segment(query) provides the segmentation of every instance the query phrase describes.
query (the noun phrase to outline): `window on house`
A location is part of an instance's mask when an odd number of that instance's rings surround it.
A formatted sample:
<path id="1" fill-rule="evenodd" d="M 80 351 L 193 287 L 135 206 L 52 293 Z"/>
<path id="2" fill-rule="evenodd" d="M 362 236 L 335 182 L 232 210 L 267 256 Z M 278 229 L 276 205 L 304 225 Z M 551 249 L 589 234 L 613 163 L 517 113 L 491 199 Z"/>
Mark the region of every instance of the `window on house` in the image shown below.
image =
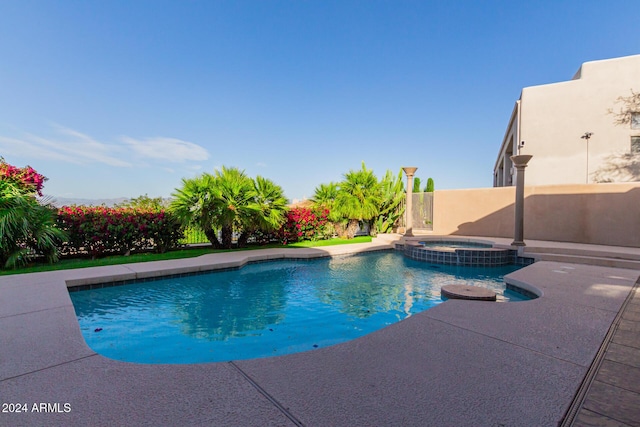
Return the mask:
<path id="1" fill-rule="evenodd" d="M 640 112 L 635 112 L 631 113 L 631 128 L 634 129 L 640 129 Z"/>
<path id="2" fill-rule="evenodd" d="M 631 139 L 631 153 L 638 154 L 640 154 L 640 136 L 632 136 Z"/>

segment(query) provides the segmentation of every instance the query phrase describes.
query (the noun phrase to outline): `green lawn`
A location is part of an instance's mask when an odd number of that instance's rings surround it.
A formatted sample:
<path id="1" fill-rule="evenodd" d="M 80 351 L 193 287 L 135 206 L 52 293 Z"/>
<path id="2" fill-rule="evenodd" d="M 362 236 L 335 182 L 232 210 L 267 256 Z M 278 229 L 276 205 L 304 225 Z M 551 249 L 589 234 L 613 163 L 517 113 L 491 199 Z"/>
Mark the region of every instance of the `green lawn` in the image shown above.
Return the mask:
<path id="1" fill-rule="evenodd" d="M 38 264 L 11 270 L 0 270 L 0 275 L 22 274 L 29 273 L 102 266 L 152 261 L 178 259 L 200 256 L 206 254 L 230 251 L 228 250 L 216 250 L 210 247 L 195 247 L 197 248 L 182 249 L 168 252 L 163 254 L 145 253 L 133 254 L 129 256 L 111 256 L 92 260 L 90 259 L 64 259 L 54 264 Z M 269 248 L 303 248 L 371 242 L 372 238 L 369 236 L 360 236 L 350 240 L 342 239 L 335 239 L 315 241 L 306 241 L 284 245 L 275 244 L 259 246 L 251 246 L 247 248 L 239 249 L 233 249 L 234 251 L 251 250 Z"/>
<path id="2" fill-rule="evenodd" d="M 332 239 L 315 241 L 304 241 L 284 246 L 282 245 L 276 245 L 272 247 L 315 247 L 338 245 L 345 244 L 363 243 L 367 243 L 372 241 L 372 236 L 359 236 L 349 240 L 347 239 L 340 239 L 336 238 Z"/>

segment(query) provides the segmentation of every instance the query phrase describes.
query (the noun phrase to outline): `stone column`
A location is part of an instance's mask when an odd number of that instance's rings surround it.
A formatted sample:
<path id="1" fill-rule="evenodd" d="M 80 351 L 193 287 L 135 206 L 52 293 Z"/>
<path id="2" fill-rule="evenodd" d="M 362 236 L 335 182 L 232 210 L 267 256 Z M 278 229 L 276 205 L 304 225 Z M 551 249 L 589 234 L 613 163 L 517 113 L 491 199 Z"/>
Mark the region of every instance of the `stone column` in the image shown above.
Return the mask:
<path id="1" fill-rule="evenodd" d="M 525 174 L 524 170 L 532 157 L 531 155 L 517 155 L 510 157 L 516 169 L 516 189 L 515 212 L 515 223 L 514 240 L 511 245 L 514 246 L 526 246 L 526 245 L 523 239 L 524 211 L 524 188 Z"/>
<path id="2" fill-rule="evenodd" d="M 407 186 L 406 195 L 405 214 L 406 220 L 405 229 L 405 233 L 404 235 L 409 237 L 413 236 L 412 229 L 412 199 L 413 177 L 417 167 L 403 167 L 403 171 L 404 171 L 407 177 Z"/>

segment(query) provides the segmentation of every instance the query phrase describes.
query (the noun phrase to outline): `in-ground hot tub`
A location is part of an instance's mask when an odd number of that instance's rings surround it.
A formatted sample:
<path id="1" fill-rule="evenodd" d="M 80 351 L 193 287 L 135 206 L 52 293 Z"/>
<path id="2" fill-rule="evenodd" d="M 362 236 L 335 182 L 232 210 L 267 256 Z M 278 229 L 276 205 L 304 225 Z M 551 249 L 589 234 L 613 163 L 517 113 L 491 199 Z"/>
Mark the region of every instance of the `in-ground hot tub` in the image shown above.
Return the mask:
<path id="1" fill-rule="evenodd" d="M 480 241 L 454 240 L 426 240 L 405 242 L 404 249 L 404 255 L 412 259 L 426 262 L 439 264 L 484 267 L 501 266 L 511 264 L 515 262 L 517 255 L 517 251 L 511 249 L 495 248 L 491 244 Z"/>

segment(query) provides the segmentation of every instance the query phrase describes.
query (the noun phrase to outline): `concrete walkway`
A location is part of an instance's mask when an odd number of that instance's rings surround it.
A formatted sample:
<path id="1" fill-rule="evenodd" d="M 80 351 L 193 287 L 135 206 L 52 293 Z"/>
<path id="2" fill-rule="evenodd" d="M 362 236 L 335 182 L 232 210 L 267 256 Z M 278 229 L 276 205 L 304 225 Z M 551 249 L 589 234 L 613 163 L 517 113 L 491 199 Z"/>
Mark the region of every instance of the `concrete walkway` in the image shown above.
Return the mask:
<path id="1" fill-rule="evenodd" d="M 592 366 L 592 375 L 588 374 L 583 393 L 576 402 L 575 426 L 640 426 L 640 289 L 636 285 L 613 326 L 603 348 L 602 354 L 596 360 Z"/>
<path id="2" fill-rule="evenodd" d="M 208 255 L 191 259 L 0 277 L 0 426 L 216 425 L 223 426 L 307 425 L 312 426 L 374 425 L 379 426 L 554 426 L 562 421 L 582 387 L 612 327 L 619 332 L 635 326 L 622 322 L 637 313 L 637 300 L 626 301 L 640 275 L 640 270 L 541 261 L 510 274 L 507 281 L 542 295 L 536 300 L 514 303 L 500 303 L 452 300 L 357 340 L 317 350 L 273 358 L 191 365 L 144 365 L 114 361 L 96 354 L 84 343 L 66 287 L 236 266 L 252 260 L 326 256 L 391 248 L 392 242 L 311 249 L 266 250 Z M 604 357 L 596 373 L 611 372 L 609 363 L 626 356 L 626 365 L 639 371 L 637 352 L 628 353 L 617 346 L 638 348 L 638 329 L 632 334 L 622 334 L 607 346 L 619 356 Z M 594 414 L 603 415 L 586 393 L 578 421 Z M 598 383 L 610 384 L 596 376 L 590 391 L 597 391 Z M 628 425 L 640 425 L 633 417 L 623 419 Z M 609 404 L 616 404 L 617 395 L 610 394 Z M 640 382 L 628 374 L 633 388 Z M 612 384 L 627 391 L 627 384 Z"/>

